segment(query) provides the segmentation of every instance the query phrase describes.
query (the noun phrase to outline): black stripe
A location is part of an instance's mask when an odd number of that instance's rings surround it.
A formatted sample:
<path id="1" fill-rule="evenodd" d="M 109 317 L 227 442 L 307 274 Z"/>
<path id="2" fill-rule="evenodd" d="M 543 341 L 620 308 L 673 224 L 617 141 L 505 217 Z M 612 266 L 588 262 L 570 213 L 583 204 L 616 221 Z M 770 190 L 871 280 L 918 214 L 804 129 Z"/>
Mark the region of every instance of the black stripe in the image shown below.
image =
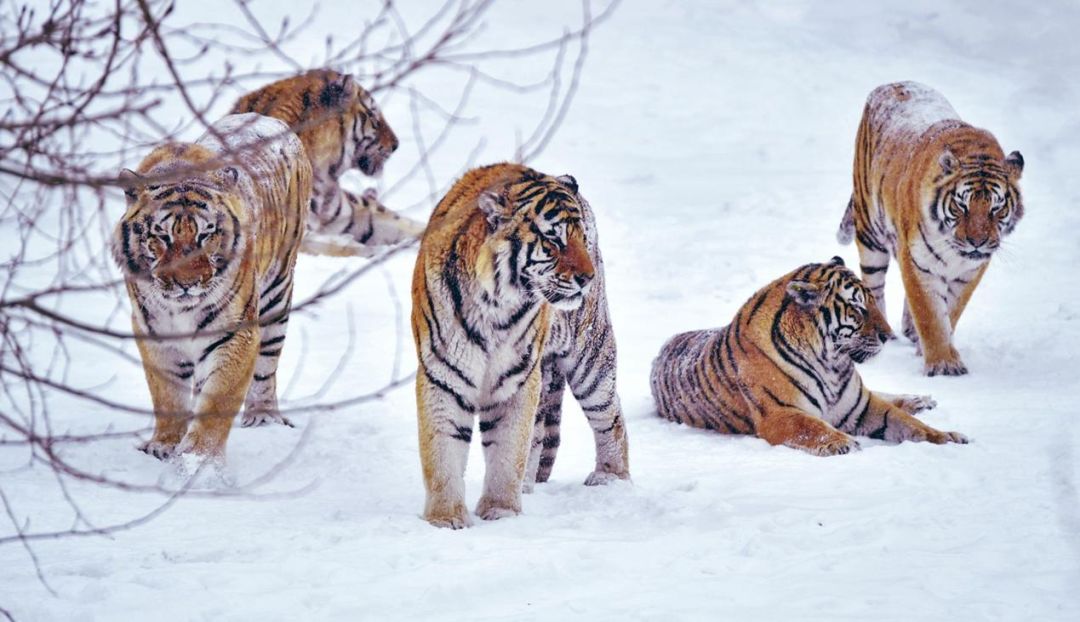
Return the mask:
<path id="1" fill-rule="evenodd" d="M 215 350 L 229 341 L 235 336 L 236 332 L 228 332 L 222 337 L 208 345 L 204 350 L 199 359 L 199 363 L 203 361 Z"/>
<path id="2" fill-rule="evenodd" d="M 476 410 L 475 406 L 466 401 L 463 396 L 453 390 L 450 386 L 433 376 L 428 368 L 425 365 L 423 370 L 426 378 L 436 387 L 453 397 L 461 409 L 469 413 L 474 413 Z"/>
<path id="3" fill-rule="evenodd" d="M 450 436 L 452 438 L 463 441 L 470 444 L 472 436 L 472 429 L 469 427 L 459 426 L 455 425 L 455 433 Z"/>

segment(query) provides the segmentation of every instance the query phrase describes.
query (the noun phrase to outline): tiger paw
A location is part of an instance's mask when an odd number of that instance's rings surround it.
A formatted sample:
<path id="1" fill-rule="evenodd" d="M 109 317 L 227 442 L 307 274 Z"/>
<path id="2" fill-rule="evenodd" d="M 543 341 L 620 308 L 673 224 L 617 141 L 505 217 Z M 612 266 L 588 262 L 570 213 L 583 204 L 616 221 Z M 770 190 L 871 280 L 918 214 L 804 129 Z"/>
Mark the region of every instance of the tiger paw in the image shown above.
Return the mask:
<path id="1" fill-rule="evenodd" d="M 619 479 L 626 480 L 630 479 L 629 473 L 618 473 L 596 470 L 589 474 L 584 483 L 587 486 L 591 486 L 606 485 Z"/>
<path id="2" fill-rule="evenodd" d="M 177 442 L 164 442 L 153 439 L 137 447 L 138 450 L 160 460 L 168 460 L 176 451 Z"/>
<path id="3" fill-rule="evenodd" d="M 948 431 L 950 432 L 941 432 L 935 430 L 933 434 L 929 434 L 926 439 L 929 442 L 936 444 L 956 443 L 959 444 L 968 444 L 970 441 L 965 435 L 958 432 Z"/>
<path id="4" fill-rule="evenodd" d="M 500 501 L 487 497 L 482 497 L 478 503 L 476 510 L 476 514 L 483 520 L 496 520 L 516 516 L 521 513 L 520 502 L 516 503 L 510 502 Z"/>
<path id="5" fill-rule="evenodd" d="M 823 441 L 816 447 L 805 448 L 808 452 L 818 456 L 830 456 L 847 454 L 861 449 L 860 445 L 854 438 L 842 433 L 838 434 Z"/>
<path id="6" fill-rule="evenodd" d="M 966 367 L 960 359 L 959 355 L 955 355 L 949 357 L 932 361 L 927 360 L 924 367 L 925 374 L 932 377 L 940 375 L 951 376 L 965 375 L 969 372 Z"/>
<path id="7" fill-rule="evenodd" d="M 280 424 L 289 427 L 295 427 L 295 425 L 287 418 L 277 412 L 252 410 L 251 412 L 245 410 L 241 418 L 241 427 L 256 427 L 274 423 Z"/>
<path id="8" fill-rule="evenodd" d="M 894 396 L 893 400 L 893 404 L 898 407 L 913 415 L 936 407 L 937 403 L 931 396 L 925 395 L 902 394 Z"/>
<path id="9" fill-rule="evenodd" d="M 455 530 L 471 527 L 473 522 L 463 504 L 456 504 L 455 507 L 442 510 L 434 510 L 425 512 L 423 518 L 433 526 L 440 528 L 447 528 Z"/>

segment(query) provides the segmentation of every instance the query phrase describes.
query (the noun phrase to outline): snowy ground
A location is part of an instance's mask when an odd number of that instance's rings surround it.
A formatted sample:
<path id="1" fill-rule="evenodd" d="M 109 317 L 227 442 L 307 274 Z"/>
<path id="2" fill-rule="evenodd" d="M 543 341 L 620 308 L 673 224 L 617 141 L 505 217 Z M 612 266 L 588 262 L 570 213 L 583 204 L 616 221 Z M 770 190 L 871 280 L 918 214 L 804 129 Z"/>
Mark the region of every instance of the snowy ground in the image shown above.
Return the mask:
<path id="1" fill-rule="evenodd" d="M 525 499 L 525 515 L 454 532 L 433 529 L 418 517 L 423 502 L 411 385 L 352 409 L 298 418 L 298 428 L 235 429 L 229 443 L 230 472 L 242 483 L 299 449 L 279 476 L 259 488 L 265 498 L 183 499 L 149 524 L 112 537 L 38 543 L 35 549 L 54 596 L 37 581 L 24 549 L 0 547 L 0 604 L 20 620 L 199 619 L 627 619 L 1080 620 L 1080 435 L 1075 405 L 1080 395 L 1080 294 L 1074 270 L 1080 261 L 1080 190 L 1073 181 L 1080 158 L 1080 87 L 1072 77 L 1080 63 L 1080 7 L 1066 3 L 917 2 L 889 3 L 628 2 L 593 36 L 581 90 L 561 133 L 533 166 L 554 174 L 573 172 L 597 213 L 620 352 L 620 389 L 630 432 L 633 482 L 592 489 L 580 485 L 593 461 L 591 436 L 571 399 L 565 409 L 563 443 L 552 480 Z M 800 264 L 840 254 L 856 266 L 855 247 L 838 247 L 833 236 L 849 194 L 854 134 L 866 94 L 879 83 L 916 79 L 940 89 L 964 118 L 995 133 L 1005 150 L 1020 149 L 1027 162 L 1022 185 L 1027 213 L 975 295 L 956 338 L 971 375 L 958 378 L 924 378 L 912 345 L 901 339 L 860 369 L 869 386 L 883 391 L 933 394 L 940 406 L 924 417 L 932 425 L 970 435 L 968 446 L 865 442 L 857 454 L 823 459 L 749 438 L 731 438 L 665 423 L 655 416 L 649 393 L 648 365 L 664 340 L 677 331 L 725 324 L 756 287 Z M 395 350 L 406 373 L 414 364 L 407 318 L 410 255 L 293 322 L 283 367 L 287 396 L 298 400 L 331 379 L 329 398 L 380 387 L 392 376 Z M 19 513 L 40 529 L 69 527 L 72 514 L 47 472 L 18 469 L 22 455 L 0 450 L 0 482 Z M 83 465 L 133 481 L 154 484 L 170 470 L 122 441 L 71 454 Z M 569 23 L 580 11 L 573 2 L 543 11 L 538 3 L 509 3 L 491 14 L 491 31 L 516 41 L 540 25 Z M 76 488 L 71 492 L 100 524 L 131 518 L 161 502 L 161 497 Z M 63 421 L 74 429 L 132 426 L 133 416 L 83 408 Z M 138 368 L 124 367 L 114 397 L 149 404 Z M 296 282 L 313 284 L 343 263 L 303 258 Z M 470 505 L 478 498 L 483 464 L 476 444 L 467 478 Z M 513 135 L 487 143 L 485 160 L 510 157 Z M 520 111 L 493 97 L 488 117 L 509 123 Z M 898 319 L 902 292 L 894 269 L 888 290 L 891 316 Z M 468 149 L 437 164 L 439 175 L 456 172 Z M 391 285 L 405 311 L 400 332 Z"/>

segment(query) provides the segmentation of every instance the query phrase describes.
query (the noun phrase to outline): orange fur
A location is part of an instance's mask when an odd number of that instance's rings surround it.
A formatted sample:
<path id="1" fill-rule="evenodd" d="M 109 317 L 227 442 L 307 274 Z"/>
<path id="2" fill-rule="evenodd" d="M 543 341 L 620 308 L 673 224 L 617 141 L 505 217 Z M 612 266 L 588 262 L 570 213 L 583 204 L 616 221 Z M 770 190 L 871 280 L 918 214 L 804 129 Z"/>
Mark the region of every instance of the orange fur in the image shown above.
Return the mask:
<path id="1" fill-rule="evenodd" d="M 520 513 L 522 486 L 529 463 L 532 436 L 542 389 L 542 361 L 557 305 L 579 309 L 595 272 L 581 223 L 583 211 L 572 178 L 552 178 L 517 164 L 498 164 L 469 171 L 450 190 L 434 210 L 421 243 L 412 282 L 412 326 L 419 362 L 416 387 L 420 456 L 426 491 L 424 518 L 436 526 L 459 528 L 472 523 L 464 504 L 463 473 L 475 417 L 479 418 L 486 463 L 484 491 L 475 512 L 487 521 Z"/>
<path id="2" fill-rule="evenodd" d="M 808 264 L 763 287 L 740 308 L 729 327 L 678 334 L 666 343 L 652 366 L 652 390 L 659 414 L 667 419 L 724 433 L 755 435 L 775 445 L 787 445 L 821 457 L 846 453 L 860 447 L 850 434 L 894 441 L 967 442 L 961 434 L 939 431 L 915 419 L 911 414 L 933 406 L 933 400 L 925 396 L 875 394 L 865 387 L 853 364 L 878 353 L 889 329 L 868 291 L 837 257 L 828 264 Z"/>
<path id="3" fill-rule="evenodd" d="M 209 133 L 197 144 L 167 144 L 152 151 L 134 172 L 124 171 L 129 207 L 117 227 L 114 242 L 114 256 L 124 273 L 133 311 L 132 320 L 155 413 L 154 435 L 141 449 L 161 459 L 187 452 L 221 461 L 234 416 L 245 406 L 245 423 L 279 418 L 274 380 L 292 289 L 292 274 L 311 191 L 311 169 L 299 140 L 281 123 L 254 115 L 240 115 L 224 118 L 216 128 L 222 136 L 239 127 L 239 135 L 266 142 L 251 148 L 235 148 L 229 159 L 237 167 L 214 164 L 225 152 Z"/>
<path id="4" fill-rule="evenodd" d="M 840 231 L 841 242 L 856 238 L 864 280 L 878 298 L 882 296 L 890 254 L 898 261 L 907 297 L 904 334 L 920 343 L 928 375 L 967 373 L 952 340 L 956 324 L 987 267 L 991 256 L 1024 213 L 1017 184 L 1023 167 L 1023 157 L 1016 151 L 1006 157 L 992 134 L 961 121 L 944 97 L 921 84 L 906 82 L 881 86 L 869 96 L 858 131 L 854 167 L 854 190 Z"/>

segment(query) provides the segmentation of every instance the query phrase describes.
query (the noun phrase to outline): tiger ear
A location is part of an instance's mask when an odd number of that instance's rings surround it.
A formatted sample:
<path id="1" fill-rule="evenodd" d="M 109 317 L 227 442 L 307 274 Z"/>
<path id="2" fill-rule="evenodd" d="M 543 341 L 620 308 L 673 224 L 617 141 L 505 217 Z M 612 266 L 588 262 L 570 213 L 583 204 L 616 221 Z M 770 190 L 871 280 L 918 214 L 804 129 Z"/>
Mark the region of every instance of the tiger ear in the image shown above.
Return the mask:
<path id="1" fill-rule="evenodd" d="M 1015 179 L 1020 179 L 1024 166 L 1024 159 L 1019 151 L 1013 151 L 1005 158 L 1005 165 L 1009 175 Z"/>
<path id="2" fill-rule="evenodd" d="M 845 263 L 842 257 L 838 256 L 834 256 L 829 262 L 829 264 L 834 265 L 841 266 L 845 266 Z"/>
<path id="3" fill-rule="evenodd" d="M 807 281 L 799 280 L 793 280 L 788 283 L 786 290 L 787 297 L 794 301 L 799 306 L 805 308 L 814 308 L 819 306 L 824 296 L 824 291 L 821 285 Z"/>
<path id="4" fill-rule="evenodd" d="M 145 187 L 145 183 L 142 177 L 137 173 L 129 169 L 124 168 L 118 176 L 119 183 L 124 188 L 124 192 L 128 202 L 131 203 L 136 200 L 140 191 Z"/>
<path id="5" fill-rule="evenodd" d="M 215 171 L 214 176 L 224 189 L 231 189 L 237 184 L 239 177 L 239 172 L 237 168 L 231 166 Z"/>
<path id="6" fill-rule="evenodd" d="M 958 168 L 959 162 L 955 155 L 951 151 L 947 145 L 939 156 L 938 162 L 944 174 L 950 174 Z"/>
<path id="7" fill-rule="evenodd" d="M 576 179 L 571 175 L 567 174 L 568 175 L 563 175 L 556 178 L 559 182 L 569 187 L 572 192 L 576 194 L 578 193 L 578 183 Z"/>
<path id="8" fill-rule="evenodd" d="M 344 74 L 340 78 L 332 79 L 325 84 L 319 96 L 319 102 L 322 107 L 332 109 L 341 106 L 348 98 L 351 94 L 353 89 L 354 80 L 351 74 Z"/>
<path id="9" fill-rule="evenodd" d="M 487 222 L 489 232 L 495 231 L 500 225 L 508 220 L 506 212 L 506 208 L 505 201 L 500 194 L 490 191 L 483 191 L 478 198 L 478 205 Z"/>

